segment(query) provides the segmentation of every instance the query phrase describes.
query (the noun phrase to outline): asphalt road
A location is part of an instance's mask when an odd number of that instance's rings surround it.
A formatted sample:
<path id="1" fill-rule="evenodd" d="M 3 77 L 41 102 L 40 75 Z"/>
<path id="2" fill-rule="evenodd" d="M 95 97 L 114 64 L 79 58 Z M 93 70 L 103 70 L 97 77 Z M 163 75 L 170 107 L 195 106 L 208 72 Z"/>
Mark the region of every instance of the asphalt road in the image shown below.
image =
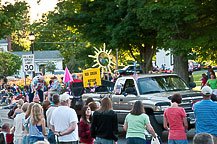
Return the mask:
<path id="1" fill-rule="evenodd" d="M 0 107 L 0 114 L 3 122 L 10 122 L 13 126 L 13 121 L 12 119 L 8 119 L 7 114 L 9 111 L 9 109 L 2 109 L 2 107 Z M 124 134 L 123 129 L 120 128 L 119 131 L 120 131 L 119 136 L 118 144 L 124 144 L 126 143 L 125 132 Z M 193 144 L 192 140 L 194 136 L 195 130 L 193 129 L 191 130 L 187 133 L 187 135 L 189 144 Z M 163 139 L 163 144 L 167 144 L 167 141 L 168 133 L 169 132 L 165 131 L 163 133 L 162 141 Z"/>

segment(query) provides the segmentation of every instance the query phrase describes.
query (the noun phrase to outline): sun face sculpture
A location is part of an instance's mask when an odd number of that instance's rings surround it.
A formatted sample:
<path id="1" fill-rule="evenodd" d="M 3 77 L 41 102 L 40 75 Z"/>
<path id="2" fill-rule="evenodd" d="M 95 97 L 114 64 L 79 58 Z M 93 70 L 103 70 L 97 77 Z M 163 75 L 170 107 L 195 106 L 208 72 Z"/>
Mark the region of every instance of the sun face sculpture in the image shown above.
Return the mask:
<path id="1" fill-rule="evenodd" d="M 112 50 L 111 49 L 109 50 L 104 49 L 106 48 L 106 47 L 104 43 L 104 48 L 102 49 L 103 48 L 98 49 L 94 47 L 95 51 L 95 53 L 94 51 L 95 55 L 89 55 L 87 56 L 94 58 L 95 60 L 94 59 L 95 64 L 91 67 L 94 67 L 98 66 L 101 70 L 101 76 L 103 76 L 103 73 L 106 71 L 111 72 L 111 68 L 113 64 L 114 65 L 116 64 L 112 61 L 112 57 L 110 55 Z"/>

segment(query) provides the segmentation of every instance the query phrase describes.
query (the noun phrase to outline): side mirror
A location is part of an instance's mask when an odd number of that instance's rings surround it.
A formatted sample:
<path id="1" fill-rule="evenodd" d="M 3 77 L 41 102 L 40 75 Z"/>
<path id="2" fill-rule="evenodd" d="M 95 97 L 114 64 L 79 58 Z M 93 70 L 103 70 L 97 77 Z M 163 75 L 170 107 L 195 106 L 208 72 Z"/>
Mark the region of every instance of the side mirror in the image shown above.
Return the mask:
<path id="1" fill-rule="evenodd" d="M 137 95 L 137 94 L 136 90 L 132 87 L 128 87 L 127 89 L 126 87 L 125 93 L 130 94 L 132 94 Z"/>
<path id="2" fill-rule="evenodd" d="M 195 82 L 191 82 L 190 81 L 189 86 L 191 89 L 196 87 L 196 83 Z"/>

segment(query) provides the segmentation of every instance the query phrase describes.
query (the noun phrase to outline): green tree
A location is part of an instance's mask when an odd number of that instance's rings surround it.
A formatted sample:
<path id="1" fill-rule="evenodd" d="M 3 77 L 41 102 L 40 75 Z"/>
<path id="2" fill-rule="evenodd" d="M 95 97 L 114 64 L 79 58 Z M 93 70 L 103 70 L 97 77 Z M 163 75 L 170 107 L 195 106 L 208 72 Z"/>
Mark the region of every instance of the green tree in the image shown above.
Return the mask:
<path id="1" fill-rule="evenodd" d="M 14 74 L 17 74 L 21 67 L 22 63 L 22 61 L 20 57 L 14 54 L 7 52 L 2 52 L 4 51 L 0 52 L 0 59 L 1 63 L 0 64 L 0 77 L 3 77 L 3 75 L 10 76 Z"/>
<path id="2" fill-rule="evenodd" d="M 22 21 L 23 20 L 25 15 L 26 15 L 28 11 L 27 7 L 28 7 L 26 2 L 15 2 L 14 4 L 8 3 L 5 5 L 1 5 L 0 8 L 0 39 L 5 37 L 9 35 L 16 30 L 16 29 L 19 25 L 20 21 Z"/>
<path id="3" fill-rule="evenodd" d="M 55 68 L 56 70 L 56 66 L 54 62 L 48 62 L 45 67 L 45 68 L 47 72 L 51 72 L 53 75 Z"/>
<path id="4" fill-rule="evenodd" d="M 150 28 L 155 30 L 157 35 L 158 40 L 157 46 L 166 50 L 170 49 L 174 56 L 175 72 L 182 77 L 188 82 L 188 73 L 187 75 L 188 67 L 188 59 L 193 59 L 202 57 L 204 61 L 208 59 L 216 60 L 216 48 L 217 44 L 216 42 L 217 36 L 216 31 L 217 33 L 216 23 L 217 25 L 217 15 L 216 10 L 214 7 L 217 3 L 215 0 L 206 1 L 204 0 L 200 1 L 194 0 L 150 0 L 140 9 L 134 9 L 137 13 L 138 17 L 140 18 L 141 24 L 144 28 Z"/>
<path id="5" fill-rule="evenodd" d="M 73 27 L 76 27 L 78 32 L 80 33 L 83 38 L 88 40 L 91 44 L 100 45 L 106 43 L 107 47 L 115 50 L 116 48 L 123 49 L 130 52 L 133 58 L 141 64 L 142 68 L 145 73 L 152 69 L 152 62 L 151 64 L 152 57 L 156 48 L 156 32 L 151 29 L 146 29 L 140 26 L 140 21 L 133 8 L 140 8 L 144 5 L 145 1 L 125 0 L 108 0 L 80 1 L 78 0 L 74 1 L 70 0 L 58 3 L 58 11 L 56 14 L 56 21 L 62 24 L 66 24 Z M 137 58 L 134 54 L 134 52 L 139 52 L 140 55 Z M 75 3 L 77 7 L 71 5 Z"/>
<path id="6" fill-rule="evenodd" d="M 40 22 L 35 22 L 31 27 L 31 28 L 34 32 L 36 34 L 36 38 L 34 42 L 35 51 L 36 50 L 59 50 L 64 59 L 63 61 L 65 66 L 66 64 L 68 68 L 71 72 L 77 72 L 82 69 L 85 69 L 92 66 L 94 64 L 93 63 L 88 56 L 93 54 L 93 48 L 90 47 L 92 47 L 88 42 L 81 38 L 80 34 L 75 32 L 75 28 L 62 24 L 60 24 L 55 22 L 56 17 L 54 12 L 51 12 L 48 14 L 43 15 L 43 17 Z"/>

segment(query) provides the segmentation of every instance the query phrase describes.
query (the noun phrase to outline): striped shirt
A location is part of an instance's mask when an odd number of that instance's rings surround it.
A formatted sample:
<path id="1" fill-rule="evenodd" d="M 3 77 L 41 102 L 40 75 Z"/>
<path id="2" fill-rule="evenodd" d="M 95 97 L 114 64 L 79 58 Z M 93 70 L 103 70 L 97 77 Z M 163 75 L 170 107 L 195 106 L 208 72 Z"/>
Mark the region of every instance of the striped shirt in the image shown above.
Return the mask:
<path id="1" fill-rule="evenodd" d="M 196 121 L 196 133 L 208 133 L 217 136 L 217 103 L 212 101 L 213 100 L 202 100 L 201 102 L 197 102 L 194 106 L 194 110 Z"/>

